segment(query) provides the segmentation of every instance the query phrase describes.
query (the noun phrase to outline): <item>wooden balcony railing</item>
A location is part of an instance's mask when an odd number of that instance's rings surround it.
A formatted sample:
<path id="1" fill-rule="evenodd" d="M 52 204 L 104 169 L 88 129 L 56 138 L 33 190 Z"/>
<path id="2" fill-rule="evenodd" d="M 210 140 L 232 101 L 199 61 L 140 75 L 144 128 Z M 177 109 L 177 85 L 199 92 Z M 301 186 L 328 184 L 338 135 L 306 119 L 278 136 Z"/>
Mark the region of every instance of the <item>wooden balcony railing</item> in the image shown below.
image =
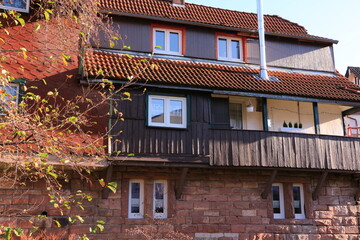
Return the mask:
<path id="1" fill-rule="evenodd" d="M 360 171 L 360 139 L 347 137 L 320 135 L 274 132 L 252 131 L 216 130 L 211 130 L 210 147 L 210 164 L 217 166 L 244 166 L 255 167 L 259 166 L 264 167 L 297 168 L 306 169 L 322 169 L 335 170 L 356 171 Z"/>
<path id="2" fill-rule="evenodd" d="M 216 166 L 231 166 L 297 168 L 300 169 L 320 169 L 329 170 L 360 171 L 360 138 L 308 134 L 277 132 L 272 132 L 241 130 L 209 129 L 209 125 L 205 123 L 192 123 L 189 129 L 184 130 L 157 128 L 146 128 L 143 120 L 133 120 L 131 121 L 125 121 L 121 127 L 116 127 L 113 131 L 118 132 L 124 128 L 124 132 L 117 137 L 113 139 L 112 148 L 113 151 L 118 151 L 125 155 L 131 153 L 137 156 L 155 156 L 159 157 L 170 156 L 168 159 L 172 157 L 181 157 L 191 162 L 198 158 L 209 159 L 209 165 Z"/>

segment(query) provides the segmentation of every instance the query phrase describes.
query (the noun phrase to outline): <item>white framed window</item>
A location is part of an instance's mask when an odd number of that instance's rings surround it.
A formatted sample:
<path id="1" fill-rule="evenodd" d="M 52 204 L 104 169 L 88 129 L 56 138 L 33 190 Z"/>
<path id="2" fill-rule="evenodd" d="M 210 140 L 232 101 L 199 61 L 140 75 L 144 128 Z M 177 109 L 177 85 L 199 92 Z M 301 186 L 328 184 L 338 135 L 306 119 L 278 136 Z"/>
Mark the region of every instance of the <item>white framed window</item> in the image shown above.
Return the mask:
<path id="1" fill-rule="evenodd" d="M 168 198 L 168 190 L 167 181 L 163 180 L 156 180 L 154 181 L 153 198 L 153 217 L 156 219 L 162 219 L 167 218 L 167 212 L 168 206 L 167 207 Z"/>
<path id="2" fill-rule="evenodd" d="M 218 59 L 221 60 L 236 61 L 240 62 L 243 61 L 243 52 L 242 50 L 243 46 L 242 39 L 240 38 L 236 38 L 221 36 L 220 35 L 217 39 Z"/>
<path id="3" fill-rule="evenodd" d="M 273 210 L 273 215 L 274 219 L 283 219 L 285 218 L 284 199 L 283 185 L 280 183 L 275 183 L 273 184 L 272 185 L 272 192 Z"/>
<path id="4" fill-rule="evenodd" d="M 295 219 L 305 219 L 304 200 L 304 191 L 303 184 L 293 184 L 293 199 L 294 209 Z"/>
<path id="5" fill-rule="evenodd" d="M 142 180 L 130 180 L 129 185 L 129 194 L 128 213 L 128 217 L 137 219 L 145 217 L 144 216 L 144 181 Z"/>
<path id="6" fill-rule="evenodd" d="M 148 126 L 170 127 L 175 128 L 187 128 L 187 109 L 186 102 L 187 102 L 185 97 L 166 96 L 156 95 L 148 95 Z"/>
<path id="7" fill-rule="evenodd" d="M 6 111 L 13 107 L 18 105 L 19 101 L 19 84 L 11 83 L 5 86 L 3 85 L 0 85 L 0 115 L 2 115 L 6 114 Z"/>
<path id="8" fill-rule="evenodd" d="M 12 10 L 20 12 L 24 12 L 28 13 L 29 12 L 29 8 L 30 0 L 3 0 L 1 1 L 0 2 L 0 8 L 3 9 Z"/>
<path id="9" fill-rule="evenodd" d="M 181 30 L 177 30 L 158 28 L 153 28 L 153 52 L 158 53 L 176 55 L 182 55 L 182 32 Z"/>

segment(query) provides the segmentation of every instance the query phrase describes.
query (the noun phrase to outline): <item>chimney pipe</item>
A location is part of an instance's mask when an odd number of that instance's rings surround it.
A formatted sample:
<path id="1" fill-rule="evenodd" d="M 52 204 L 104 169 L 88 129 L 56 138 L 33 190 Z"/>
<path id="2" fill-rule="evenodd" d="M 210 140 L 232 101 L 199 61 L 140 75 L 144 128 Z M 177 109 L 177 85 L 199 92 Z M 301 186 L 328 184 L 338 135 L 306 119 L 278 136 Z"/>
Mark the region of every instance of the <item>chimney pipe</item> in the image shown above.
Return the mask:
<path id="1" fill-rule="evenodd" d="M 265 42 L 264 20 L 263 13 L 263 9 L 262 0 L 257 0 L 258 20 L 258 33 L 259 37 L 260 55 L 260 77 L 264 80 L 269 80 L 269 77 L 267 71 L 266 59 Z"/>
<path id="2" fill-rule="evenodd" d="M 173 5 L 174 4 L 181 5 L 185 5 L 185 0 L 172 0 Z"/>

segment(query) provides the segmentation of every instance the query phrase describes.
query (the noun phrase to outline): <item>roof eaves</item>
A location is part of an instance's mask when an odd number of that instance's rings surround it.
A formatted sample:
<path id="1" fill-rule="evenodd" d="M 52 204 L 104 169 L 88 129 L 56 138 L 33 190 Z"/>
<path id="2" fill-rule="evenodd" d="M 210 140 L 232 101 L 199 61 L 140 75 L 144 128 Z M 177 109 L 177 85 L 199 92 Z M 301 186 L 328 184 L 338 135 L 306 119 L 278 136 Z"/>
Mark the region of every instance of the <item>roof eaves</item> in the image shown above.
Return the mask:
<path id="1" fill-rule="evenodd" d="M 220 25 L 205 23 L 174 19 L 163 17 L 146 15 L 133 13 L 129 13 L 104 9 L 99 11 L 107 14 L 111 14 L 119 16 L 134 17 L 152 20 L 164 21 L 174 23 L 179 23 L 183 24 L 185 23 L 189 25 L 205 27 L 218 29 L 225 30 L 242 32 L 249 33 L 253 36 L 258 36 L 258 31 L 256 30 L 243 28 L 239 28 Z M 332 44 L 336 44 L 339 42 L 336 40 L 313 36 L 312 35 L 306 36 L 293 35 L 289 34 L 281 33 L 269 32 L 265 32 L 266 35 L 271 36 L 282 37 L 302 40 L 313 41 L 323 43 Z"/>
<path id="2" fill-rule="evenodd" d="M 165 89 L 172 89 L 190 91 L 209 92 L 207 93 L 219 94 L 243 96 L 254 97 L 261 97 L 274 99 L 285 100 L 301 101 L 306 102 L 331 103 L 339 104 L 343 105 L 360 106 L 360 102 L 356 101 L 337 100 L 333 100 L 324 98 L 311 98 L 302 96 L 290 95 L 278 94 L 259 92 L 249 92 L 229 90 L 219 90 L 208 88 L 191 87 L 175 86 L 160 84 L 153 84 L 137 82 L 133 82 L 132 85 L 150 88 L 151 87 Z M 81 83 L 84 84 L 90 83 L 95 84 L 102 81 L 98 79 L 93 79 L 89 78 L 87 81 L 81 80 Z M 127 84 L 129 81 L 114 79 L 109 79 L 115 84 Z"/>

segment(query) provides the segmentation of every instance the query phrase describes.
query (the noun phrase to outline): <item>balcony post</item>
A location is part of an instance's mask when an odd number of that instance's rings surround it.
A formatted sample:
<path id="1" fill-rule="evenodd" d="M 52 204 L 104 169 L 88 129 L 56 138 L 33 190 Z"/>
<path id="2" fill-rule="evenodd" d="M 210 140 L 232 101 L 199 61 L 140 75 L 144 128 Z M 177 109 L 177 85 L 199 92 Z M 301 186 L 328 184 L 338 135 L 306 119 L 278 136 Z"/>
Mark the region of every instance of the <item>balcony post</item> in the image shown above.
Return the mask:
<path id="1" fill-rule="evenodd" d="M 268 117 L 267 102 L 267 98 L 262 98 L 262 110 L 263 126 L 263 130 L 265 131 L 269 131 L 268 121 Z"/>
<path id="2" fill-rule="evenodd" d="M 314 122 L 315 134 L 320 134 L 320 123 L 319 119 L 318 104 L 317 102 L 313 102 L 313 108 Z"/>

